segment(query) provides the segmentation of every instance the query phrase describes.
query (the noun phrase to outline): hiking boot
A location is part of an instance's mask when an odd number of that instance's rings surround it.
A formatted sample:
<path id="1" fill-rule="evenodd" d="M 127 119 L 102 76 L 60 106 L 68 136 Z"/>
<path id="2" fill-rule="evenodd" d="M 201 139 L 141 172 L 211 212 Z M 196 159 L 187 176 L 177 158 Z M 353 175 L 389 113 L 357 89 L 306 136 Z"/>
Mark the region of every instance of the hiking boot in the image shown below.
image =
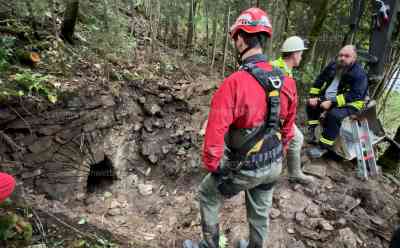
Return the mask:
<path id="1" fill-rule="evenodd" d="M 316 137 L 315 132 L 316 127 L 309 127 L 306 133 L 306 142 L 309 144 L 317 144 L 318 142 Z"/>
<path id="2" fill-rule="evenodd" d="M 294 175 L 289 175 L 289 179 L 288 179 L 290 183 L 296 183 L 300 184 L 304 186 L 307 186 L 313 184 L 315 180 L 314 179 L 313 177 L 305 175 L 303 172 L 298 173 L 300 174 Z"/>

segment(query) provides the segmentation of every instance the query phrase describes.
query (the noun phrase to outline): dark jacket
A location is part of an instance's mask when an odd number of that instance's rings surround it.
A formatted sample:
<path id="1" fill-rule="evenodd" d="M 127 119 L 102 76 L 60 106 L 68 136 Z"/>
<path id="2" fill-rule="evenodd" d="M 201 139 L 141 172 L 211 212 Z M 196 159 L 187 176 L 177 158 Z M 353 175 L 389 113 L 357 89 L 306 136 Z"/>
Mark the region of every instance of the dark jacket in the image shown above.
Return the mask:
<path id="1" fill-rule="evenodd" d="M 354 63 L 349 70 L 342 75 L 338 88 L 335 105 L 338 107 L 351 106 L 359 110 L 360 110 L 364 107 L 366 98 L 368 93 L 368 81 L 367 76 L 364 70 L 360 64 Z M 321 73 L 317 78 L 309 92 L 311 97 L 319 97 L 324 101 L 325 92 L 328 87 L 334 79 L 336 72 L 336 62 L 331 62 Z"/>

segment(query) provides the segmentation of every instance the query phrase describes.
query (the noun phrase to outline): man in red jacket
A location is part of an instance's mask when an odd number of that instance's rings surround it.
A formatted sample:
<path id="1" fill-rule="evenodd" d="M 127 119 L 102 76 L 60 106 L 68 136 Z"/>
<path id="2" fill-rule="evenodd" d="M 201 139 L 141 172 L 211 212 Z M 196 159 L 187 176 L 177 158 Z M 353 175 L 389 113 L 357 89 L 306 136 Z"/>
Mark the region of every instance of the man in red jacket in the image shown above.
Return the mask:
<path id="1" fill-rule="evenodd" d="M 0 203 L 1 203 L 10 196 L 14 189 L 15 185 L 15 181 L 13 177 L 9 175 L 4 173 L 0 173 Z"/>
<path id="2" fill-rule="evenodd" d="M 278 69 L 274 69 L 262 53 L 263 44 L 272 34 L 272 27 L 267 15 L 262 9 L 252 8 L 241 13 L 231 29 L 230 34 L 240 55 L 241 69 L 226 78 L 212 98 L 203 148 L 203 162 L 205 167 L 209 172 L 200 185 L 199 194 L 203 240 L 198 245 L 188 239 L 184 243 L 184 247 L 219 248 L 219 226 L 218 213 L 224 199 L 232 197 L 241 191 L 245 191 L 247 215 L 250 229 L 249 241 L 240 240 L 239 247 L 260 248 L 264 246 L 267 239 L 268 220 L 268 212 L 271 206 L 274 186 L 282 170 L 282 155 L 293 135 L 293 127 L 296 115 L 297 99 L 297 94 L 294 80 L 283 76 L 282 72 Z"/>

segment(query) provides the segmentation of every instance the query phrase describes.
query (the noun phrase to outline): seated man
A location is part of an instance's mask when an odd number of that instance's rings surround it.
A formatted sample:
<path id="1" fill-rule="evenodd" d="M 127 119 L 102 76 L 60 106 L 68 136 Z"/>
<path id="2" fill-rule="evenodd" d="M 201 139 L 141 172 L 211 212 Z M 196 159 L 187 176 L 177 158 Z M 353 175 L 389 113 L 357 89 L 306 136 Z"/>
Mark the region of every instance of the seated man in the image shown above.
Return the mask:
<path id="1" fill-rule="evenodd" d="M 355 47 L 351 45 L 347 45 L 340 50 L 337 61 L 329 64 L 317 78 L 310 91 L 310 97 L 307 103 L 308 127 L 308 143 L 316 143 L 315 132 L 315 128 L 319 123 L 321 116 L 325 119 L 322 124 L 323 130 L 318 144 L 318 148 L 310 150 L 309 155 L 314 158 L 320 157 L 326 153 L 328 149 L 332 147 L 340 129 L 343 119 L 348 116 L 355 114 L 363 108 L 365 103 L 365 99 L 368 93 L 368 83 L 367 76 L 361 65 L 357 61 L 357 53 Z"/>
<path id="2" fill-rule="evenodd" d="M 14 189 L 15 185 L 15 179 L 11 176 L 5 173 L 0 173 L 0 203 L 1 203 L 10 196 Z"/>

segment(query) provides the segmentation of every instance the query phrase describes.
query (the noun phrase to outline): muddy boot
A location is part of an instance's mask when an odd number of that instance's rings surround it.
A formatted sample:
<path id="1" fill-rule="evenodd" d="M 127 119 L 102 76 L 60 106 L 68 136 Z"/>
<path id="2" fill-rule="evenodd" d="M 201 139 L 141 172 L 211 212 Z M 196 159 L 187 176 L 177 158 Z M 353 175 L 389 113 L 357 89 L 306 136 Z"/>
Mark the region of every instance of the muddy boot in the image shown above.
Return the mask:
<path id="1" fill-rule="evenodd" d="M 314 178 L 310 176 L 305 175 L 302 170 L 301 167 L 301 162 L 299 161 L 292 161 L 288 155 L 288 170 L 289 182 L 294 183 L 298 183 L 304 186 L 310 185 L 310 184 L 314 183 Z"/>
<path id="2" fill-rule="evenodd" d="M 318 143 L 317 140 L 315 133 L 316 126 L 315 128 L 315 126 L 311 126 L 309 127 L 308 128 L 308 129 L 306 133 L 306 142 L 309 144 L 316 144 Z"/>

